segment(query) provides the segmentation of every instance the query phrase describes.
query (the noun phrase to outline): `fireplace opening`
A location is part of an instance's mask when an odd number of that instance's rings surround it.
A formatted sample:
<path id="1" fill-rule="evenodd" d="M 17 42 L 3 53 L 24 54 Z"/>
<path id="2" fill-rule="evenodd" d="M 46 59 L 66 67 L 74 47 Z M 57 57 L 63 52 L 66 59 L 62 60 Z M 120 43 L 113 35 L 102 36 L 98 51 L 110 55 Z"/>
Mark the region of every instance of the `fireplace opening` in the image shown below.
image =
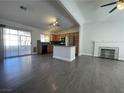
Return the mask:
<path id="1" fill-rule="evenodd" d="M 119 52 L 119 48 L 117 47 L 99 47 L 99 57 L 103 58 L 114 59 L 118 60 Z"/>

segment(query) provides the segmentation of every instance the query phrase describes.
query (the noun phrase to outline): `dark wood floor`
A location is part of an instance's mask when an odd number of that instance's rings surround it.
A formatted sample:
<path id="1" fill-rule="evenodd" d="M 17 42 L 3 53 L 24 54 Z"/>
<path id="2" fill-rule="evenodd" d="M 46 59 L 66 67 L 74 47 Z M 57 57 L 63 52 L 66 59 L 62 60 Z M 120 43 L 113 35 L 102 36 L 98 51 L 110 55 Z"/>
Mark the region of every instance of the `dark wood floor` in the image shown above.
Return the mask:
<path id="1" fill-rule="evenodd" d="M 78 57 L 75 61 L 71 63 L 58 60 L 54 59 L 49 55 L 40 56 L 34 55 L 36 56 L 30 56 L 15 58 L 7 59 L 3 62 L 0 62 L 0 93 L 124 93 L 124 62 L 105 59 L 95 58 L 94 57 L 82 56 Z"/>

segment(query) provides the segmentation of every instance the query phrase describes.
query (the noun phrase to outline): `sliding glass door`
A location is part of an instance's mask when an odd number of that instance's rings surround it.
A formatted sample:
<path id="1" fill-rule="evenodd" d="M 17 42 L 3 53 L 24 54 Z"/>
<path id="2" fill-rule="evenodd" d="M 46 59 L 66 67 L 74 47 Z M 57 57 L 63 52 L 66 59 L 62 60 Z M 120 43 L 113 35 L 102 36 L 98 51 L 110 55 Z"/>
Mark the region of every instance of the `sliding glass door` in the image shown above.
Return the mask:
<path id="1" fill-rule="evenodd" d="M 19 43 L 20 41 L 19 46 L 19 55 L 24 55 L 31 54 L 31 33 L 29 32 L 19 31 Z"/>
<path id="2" fill-rule="evenodd" d="M 16 30 L 5 28 L 4 29 L 4 56 L 6 57 L 10 57 L 19 56 L 31 54 L 31 33 L 29 32 L 24 31 Z"/>

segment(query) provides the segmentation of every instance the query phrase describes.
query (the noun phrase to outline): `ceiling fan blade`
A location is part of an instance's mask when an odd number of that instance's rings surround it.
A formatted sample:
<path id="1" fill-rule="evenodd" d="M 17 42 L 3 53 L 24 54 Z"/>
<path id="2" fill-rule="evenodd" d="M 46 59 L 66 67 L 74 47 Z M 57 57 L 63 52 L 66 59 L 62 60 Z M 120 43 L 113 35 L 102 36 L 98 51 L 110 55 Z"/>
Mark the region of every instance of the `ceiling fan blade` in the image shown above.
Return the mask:
<path id="1" fill-rule="evenodd" d="M 115 4 L 117 3 L 117 1 L 115 2 L 110 3 L 100 6 L 103 7 Z"/>
<path id="2" fill-rule="evenodd" d="M 118 6 L 114 7 L 111 11 L 108 12 L 111 13 L 118 8 L 116 7 Z"/>

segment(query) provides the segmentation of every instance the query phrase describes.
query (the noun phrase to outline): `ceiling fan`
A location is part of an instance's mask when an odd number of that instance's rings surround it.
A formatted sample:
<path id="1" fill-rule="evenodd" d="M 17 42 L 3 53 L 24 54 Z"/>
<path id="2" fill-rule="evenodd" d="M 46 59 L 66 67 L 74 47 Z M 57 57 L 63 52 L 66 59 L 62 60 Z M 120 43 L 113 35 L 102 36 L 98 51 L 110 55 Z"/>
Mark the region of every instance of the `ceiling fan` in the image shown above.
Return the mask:
<path id="1" fill-rule="evenodd" d="M 113 9 L 108 12 L 111 13 L 117 9 L 122 10 L 124 9 L 124 0 L 119 0 L 114 2 L 113 2 L 100 6 L 103 7 L 110 6 L 111 5 L 115 5 L 116 3 L 116 5 Z"/>

